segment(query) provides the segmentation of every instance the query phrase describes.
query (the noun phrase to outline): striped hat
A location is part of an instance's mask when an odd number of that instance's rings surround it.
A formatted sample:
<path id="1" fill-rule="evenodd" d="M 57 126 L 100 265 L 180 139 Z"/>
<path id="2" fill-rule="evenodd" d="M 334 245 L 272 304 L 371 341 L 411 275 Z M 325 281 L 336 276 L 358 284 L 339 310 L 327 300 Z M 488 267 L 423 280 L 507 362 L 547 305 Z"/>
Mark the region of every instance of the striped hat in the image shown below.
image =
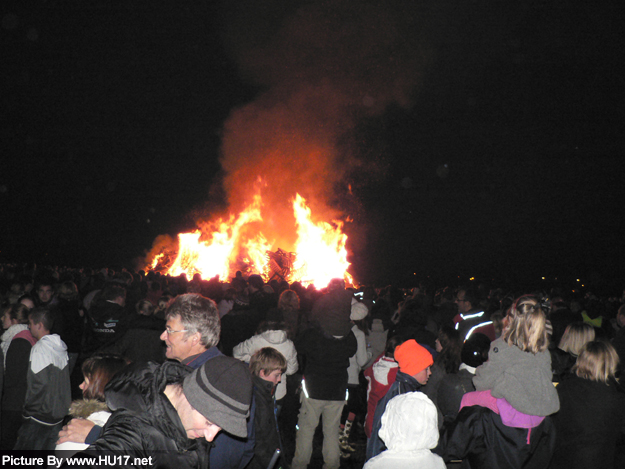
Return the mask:
<path id="1" fill-rule="evenodd" d="M 234 358 L 223 356 L 217 356 L 209 360 L 199 368 L 185 378 L 183 384 L 183 392 L 192 407 L 214 424 L 231 434 L 243 438 L 247 437 L 247 424 L 246 419 L 249 415 L 249 411 L 252 394 L 252 380 L 248 367 L 242 362 Z"/>

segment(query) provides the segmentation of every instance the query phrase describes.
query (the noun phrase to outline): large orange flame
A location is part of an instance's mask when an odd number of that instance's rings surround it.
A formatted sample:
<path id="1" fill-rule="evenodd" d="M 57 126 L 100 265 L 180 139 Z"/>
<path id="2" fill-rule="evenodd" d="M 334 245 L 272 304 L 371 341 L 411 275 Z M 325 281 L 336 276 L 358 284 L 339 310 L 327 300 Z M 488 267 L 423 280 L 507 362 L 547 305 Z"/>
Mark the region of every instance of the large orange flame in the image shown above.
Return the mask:
<path id="1" fill-rule="evenodd" d="M 166 265 L 167 256 L 160 253 L 154 256 L 147 268 L 162 270 L 174 277 L 184 273 L 190 280 L 195 273 L 200 273 L 204 279 L 218 276 L 222 281 L 226 281 L 238 270 L 261 274 L 267 282 L 272 278 L 285 279 L 290 282 L 299 281 L 305 285 L 313 284 L 318 288 L 324 288 L 332 278 L 344 278 L 348 284 L 353 284 L 352 277 L 346 272 L 350 264 L 347 260 L 346 242 L 348 237 L 342 232 L 343 222 L 334 220 L 334 226 L 324 221 L 314 223 L 311 218 L 311 210 L 304 199 L 297 193 L 292 203 L 295 222 L 291 229 L 297 232 L 297 239 L 291 253 L 280 250 L 278 252 L 296 261 L 286 269 L 287 275 L 276 274 L 276 255 L 272 256 L 273 243 L 268 242 L 261 229 L 253 230 L 254 225 L 264 222 L 261 213 L 262 201 L 260 195 L 256 195 L 252 203 L 235 218 L 232 214 L 227 221 L 220 219 L 202 229 L 178 235 L 178 248 L 175 260 L 170 265 Z"/>

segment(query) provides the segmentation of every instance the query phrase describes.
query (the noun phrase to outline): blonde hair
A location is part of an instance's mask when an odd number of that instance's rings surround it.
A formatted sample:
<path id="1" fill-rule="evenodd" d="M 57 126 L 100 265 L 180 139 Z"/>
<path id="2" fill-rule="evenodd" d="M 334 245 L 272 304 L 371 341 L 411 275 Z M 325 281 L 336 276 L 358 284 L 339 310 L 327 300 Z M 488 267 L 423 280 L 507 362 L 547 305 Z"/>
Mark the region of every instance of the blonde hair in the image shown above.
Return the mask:
<path id="1" fill-rule="evenodd" d="M 576 363 L 573 367 L 572 370 L 578 377 L 594 381 L 603 382 L 607 384 L 610 379 L 614 378 L 619 361 L 618 354 L 612 345 L 608 342 L 599 340 L 586 343 L 582 348 Z"/>
<path id="2" fill-rule="evenodd" d="M 559 343 L 558 348 L 566 352 L 575 356 L 578 356 L 583 346 L 587 343 L 595 340 L 595 332 L 594 327 L 589 324 L 582 322 L 576 322 L 568 325 L 565 330 Z"/>
<path id="3" fill-rule="evenodd" d="M 503 340 L 510 345 L 514 345 L 523 351 L 535 354 L 546 350 L 548 346 L 548 336 L 546 328 L 546 316 L 537 298 L 532 296 L 527 295 L 518 298 L 509 310 L 504 322 L 505 326 L 502 335 Z"/>

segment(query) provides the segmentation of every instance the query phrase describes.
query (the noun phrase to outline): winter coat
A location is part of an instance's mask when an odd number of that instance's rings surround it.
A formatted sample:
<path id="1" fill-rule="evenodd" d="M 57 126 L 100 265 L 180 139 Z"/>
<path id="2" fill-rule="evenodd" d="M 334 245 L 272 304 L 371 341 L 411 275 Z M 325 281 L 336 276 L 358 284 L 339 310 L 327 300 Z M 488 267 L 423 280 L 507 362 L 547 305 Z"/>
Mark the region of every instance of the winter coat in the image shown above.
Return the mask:
<path id="1" fill-rule="evenodd" d="M 388 449 L 371 459 L 365 464 L 364 469 L 410 469 L 414 468 L 425 469 L 445 469 L 445 464 L 442 458 L 431 451 L 437 444 L 439 436 L 437 418 L 438 413 L 436 407 L 426 395 L 420 392 L 412 392 L 399 395 L 390 400 L 382 417 L 379 435 L 386 445 Z"/>
<path id="2" fill-rule="evenodd" d="M 619 437 L 625 435 L 625 393 L 619 389 L 617 383 L 612 381 L 608 384 L 581 378 L 575 375 L 571 375 L 559 383 L 557 390 L 560 400 L 560 411 L 554 415 L 556 430 L 556 447 L 550 468 L 565 468 L 570 469 L 595 467 L 605 469 L 614 468 L 615 445 Z"/>
<path id="3" fill-rule="evenodd" d="M 517 410 L 528 415 L 545 416 L 555 413 L 559 408 L 559 402 L 556 390 L 552 383 L 551 357 L 548 351 L 540 352 L 536 354 L 523 351 L 500 338 L 491 343 L 488 361 L 477 368 L 473 382 L 477 391 L 491 390 L 492 394 L 495 398 L 504 398 Z"/>
<path id="4" fill-rule="evenodd" d="M 307 397 L 320 400 L 330 400 L 341 401 L 345 400 L 347 386 L 349 358 L 355 354 L 357 349 L 357 342 L 353 333 L 349 330 L 347 335 L 339 338 L 332 336 L 318 328 L 314 327 L 303 332 L 296 345 L 297 351 L 302 361 L 305 386 Z"/>
<path id="5" fill-rule="evenodd" d="M 111 414 L 111 413 L 105 403 L 94 399 L 83 399 L 72 402 L 69 411 L 69 415 L 73 418 L 79 418 L 86 419 L 100 426 L 104 426 Z M 55 451 L 71 451 L 76 452 L 88 448 L 89 444 L 67 441 L 56 446 Z M 67 457 L 69 453 L 64 453 L 63 456 Z"/>
<path id="6" fill-rule="evenodd" d="M 35 419 L 46 424 L 55 424 L 61 422 L 67 413 L 71 403 L 71 394 L 67 347 L 57 334 L 48 334 L 39 339 L 31 349 L 27 374 L 27 388 L 24 402 L 23 417 Z"/>
<path id="7" fill-rule="evenodd" d="M 505 425 L 500 415 L 487 407 L 476 405 L 462 408 L 456 419 L 445 426 L 435 452 L 443 457 L 445 461 L 463 459 L 463 468 L 468 467 L 472 469 L 542 469 L 547 468 L 554 449 L 556 435 L 552 417 L 545 417 L 540 424 L 532 428 L 519 428 Z"/>
<path id="8" fill-rule="evenodd" d="M 311 322 L 318 325 L 329 334 L 335 336 L 345 336 L 351 331 L 351 324 L 350 317 L 353 294 L 347 290 L 338 288 L 330 291 L 318 299 L 313 306 L 311 313 Z"/>
<path id="9" fill-rule="evenodd" d="M 438 387 L 436 404 L 440 410 L 445 422 L 451 421 L 455 419 L 459 411 L 462 398 L 466 393 L 476 391 L 472 381 L 474 374 L 467 369 L 460 369 L 458 373 L 448 374 L 442 379 Z"/>
<path id="10" fill-rule="evenodd" d="M 8 354 L 8 350 L 14 338 L 19 334 L 24 331 L 30 330 L 28 324 L 13 324 L 7 329 L 2 333 L 0 346 L 2 349 L 4 357 L 3 365 L 6 369 L 6 358 Z"/>
<path id="11" fill-rule="evenodd" d="M 250 462 L 246 469 L 266 469 L 270 462 L 276 449 L 282 449 L 277 420 L 275 399 L 273 395 L 273 383 L 265 380 L 257 376 L 253 375 L 254 393 L 254 397 L 256 404 L 254 419 L 256 442 L 254 449 L 254 456 Z M 280 467 L 278 462 L 275 467 Z"/>
<path id="12" fill-rule="evenodd" d="M 90 309 L 88 313 L 88 328 L 87 335 L 88 339 L 85 344 L 83 352 L 88 354 L 111 345 L 123 335 L 127 329 L 129 318 L 125 308 L 114 302 L 103 300 L 98 300 Z"/>
<path id="13" fill-rule="evenodd" d="M 379 400 L 384 397 L 391 386 L 395 381 L 398 370 L 398 364 L 394 359 L 383 356 L 379 356 L 373 365 L 364 371 L 364 375 L 368 382 L 367 397 L 367 414 L 365 424 L 365 434 L 370 438 L 372 429 L 375 411 Z"/>
<path id="14" fill-rule="evenodd" d="M 401 394 L 418 391 L 422 388 L 422 385 L 413 377 L 398 370 L 395 380 L 384 397 L 380 399 L 377 405 L 373 419 L 371 436 L 367 442 L 366 455 L 366 461 L 379 454 L 386 449 L 384 442 L 380 439 L 379 432 L 381 425 L 381 420 L 389 401 L 394 397 Z"/>
<path id="15" fill-rule="evenodd" d="M 31 350 L 36 340 L 27 328 L 21 329 L 14 335 L 8 344 L 7 350 L 5 353 L 5 361 L 6 365 L 4 375 L 4 386 L 2 394 L 2 411 L 22 412 L 27 386 L 27 375 Z M 5 333 L 10 330 L 10 327 Z"/>
<path id="16" fill-rule="evenodd" d="M 131 319 L 128 328 L 125 332 L 120 333 L 120 337 L 111 345 L 102 349 L 101 352 L 116 353 L 127 358 L 132 362 L 144 362 L 153 361 L 159 363 L 163 363 L 166 359 L 164 342 L 159 338 L 165 329 L 165 321 L 157 318 L 153 315 L 149 316 L 135 314 Z"/>
<path id="17" fill-rule="evenodd" d="M 120 454 L 144 458 L 151 457 L 151 467 L 188 468 L 208 468 L 208 444 L 200 440 L 189 439 L 176 410 L 163 392 L 168 384 L 179 383 L 193 370 L 177 362 L 169 361 L 159 365 L 153 363 L 143 364 L 132 364 L 117 373 L 107 385 L 105 390 L 106 402 L 112 413 L 97 441 L 89 447 L 89 453 L 95 452 L 95 455 Z"/>
<path id="18" fill-rule="evenodd" d="M 294 343 L 287 338 L 287 332 L 282 330 L 270 330 L 254 336 L 234 347 L 233 352 L 233 357 L 248 363 L 255 352 L 265 347 L 271 347 L 279 351 L 285 358 L 287 362 L 286 375 L 292 375 L 298 370 L 297 353 Z M 275 392 L 275 396 L 278 401 L 286 395 L 286 379 L 283 379 L 278 385 Z"/>

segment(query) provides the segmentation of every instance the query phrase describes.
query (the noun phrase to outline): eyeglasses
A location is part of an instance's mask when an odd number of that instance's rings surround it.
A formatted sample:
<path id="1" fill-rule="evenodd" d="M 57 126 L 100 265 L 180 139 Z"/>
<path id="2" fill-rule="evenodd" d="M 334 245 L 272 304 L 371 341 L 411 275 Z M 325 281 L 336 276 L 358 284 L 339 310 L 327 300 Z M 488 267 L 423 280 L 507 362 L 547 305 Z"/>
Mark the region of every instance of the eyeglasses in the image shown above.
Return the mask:
<path id="1" fill-rule="evenodd" d="M 465 302 L 469 300 L 456 298 L 455 301 L 458 302 Z"/>
<path id="2" fill-rule="evenodd" d="M 166 327 L 166 331 L 168 335 L 174 334 L 175 333 L 184 332 L 188 332 L 188 330 L 173 330 L 168 327 Z"/>

